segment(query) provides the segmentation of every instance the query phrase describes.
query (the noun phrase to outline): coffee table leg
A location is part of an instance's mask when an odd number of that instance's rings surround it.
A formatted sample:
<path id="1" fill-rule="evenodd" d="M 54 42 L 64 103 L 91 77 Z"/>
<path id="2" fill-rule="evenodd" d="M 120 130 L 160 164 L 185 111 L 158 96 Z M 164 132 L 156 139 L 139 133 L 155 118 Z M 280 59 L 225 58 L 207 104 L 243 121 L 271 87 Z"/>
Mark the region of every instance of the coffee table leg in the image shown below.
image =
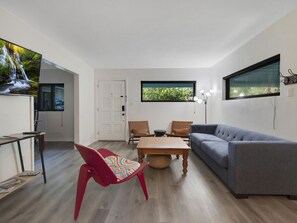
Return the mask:
<path id="1" fill-rule="evenodd" d="M 183 154 L 183 174 L 186 175 L 187 175 L 187 170 L 188 162 L 187 158 L 188 160 L 188 151 L 184 151 Z"/>
<path id="2" fill-rule="evenodd" d="M 143 161 L 143 159 L 144 155 L 141 149 L 138 149 L 138 160 L 141 164 Z"/>

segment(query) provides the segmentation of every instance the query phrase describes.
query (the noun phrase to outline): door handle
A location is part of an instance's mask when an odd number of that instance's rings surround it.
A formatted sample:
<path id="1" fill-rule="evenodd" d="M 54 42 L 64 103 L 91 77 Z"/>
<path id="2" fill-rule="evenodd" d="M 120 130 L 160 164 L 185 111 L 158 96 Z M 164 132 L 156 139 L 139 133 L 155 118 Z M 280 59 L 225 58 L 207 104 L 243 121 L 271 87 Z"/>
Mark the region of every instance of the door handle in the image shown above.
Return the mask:
<path id="1" fill-rule="evenodd" d="M 123 104 L 122 106 L 122 112 L 126 111 L 125 110 L 125 106 Z"/>

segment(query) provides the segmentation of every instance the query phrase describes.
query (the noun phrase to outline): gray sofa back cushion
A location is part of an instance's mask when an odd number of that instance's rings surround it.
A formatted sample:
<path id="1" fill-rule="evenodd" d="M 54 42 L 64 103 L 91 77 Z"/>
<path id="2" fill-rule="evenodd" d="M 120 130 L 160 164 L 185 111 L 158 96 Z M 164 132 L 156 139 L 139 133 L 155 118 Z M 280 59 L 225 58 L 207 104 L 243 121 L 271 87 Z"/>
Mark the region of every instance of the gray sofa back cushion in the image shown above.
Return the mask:
<path id="1" fill-rule="evenodd" d="M 217 124 L 209 124 L 205 125 L 201 124 L 192 124 L 191 127 L 191 133 L 199 133 L 210 134 L 215 135 L 215 131 L 217 127 Z"/>
<path id="2" fill-rule="evenodd" d="M 287 140 L 259 133 L 241 129 L 239 128 L 223 125 L 219 124 L 216 129 L 215 131 L 215 135 L 220 138 L 227 141 L 227 142 L 234 141 L 287 141 Z"/>

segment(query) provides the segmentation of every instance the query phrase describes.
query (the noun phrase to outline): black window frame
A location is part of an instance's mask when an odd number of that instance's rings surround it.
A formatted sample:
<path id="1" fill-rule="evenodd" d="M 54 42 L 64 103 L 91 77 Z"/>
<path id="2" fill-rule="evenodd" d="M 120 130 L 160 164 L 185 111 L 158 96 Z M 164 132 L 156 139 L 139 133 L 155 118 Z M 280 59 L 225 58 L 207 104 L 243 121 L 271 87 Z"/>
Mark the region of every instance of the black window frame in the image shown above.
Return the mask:
<path id="1" fill-rule="evenodd" d="M 272 96 L 280 96 L 280 92 L 266 94 L 252 95 L 242 96 L 238 97 L 234 97 L 230 98 L 230 79 L 247 73 L 248 72 L 259 69 L 268 65 L 278 62 L 280 63 L 280 54 L 274 56 L 269 58 L 250 66 L 236 72 L 227 76 L 223 77 L 223 79 L 225 82 L 225 90 L 226 100 L 246 99 L 249 98 L 267 97 Z"/>
<path id="2" fill-rule="evenodd" d="M 196 81 L 141 81 L 141 102 L 192 102 L 194 101 L 194 97 L 196 94 Z M 191 99 L 189 100 L 144 100 L 143 97 L 143 85 L 146 84 L 180 84 L 178 83 L 183 84 L 187 84 L 191 83 L 192 85 L 193 91 L 193 95 Z"/>
<path id="3" fill-rule="evenodd" d="M 65 87 L 64 83 L 41 83 L 39 84 L 38 95 L 38 101 L 37 105 L 38 107 L 38 111 L 44 112 L 51 111 L 55 111 L 60 112 L 65 110 L 65 106 L 64 104 L 63 109 L 55 109 L 55 89 L 58 85 L 58 87 L 63 87 L 64 92 L 63 93 L 63 103 L 65 103 Z M 42 91 L 41 90 L 43 86 L 47 87 L 47 86 L 51 87 L 51 94 L 50 99 L 51 109 L 47 110 L 41 108 L 41 102 L 42 94 L 41 96 Z"/>

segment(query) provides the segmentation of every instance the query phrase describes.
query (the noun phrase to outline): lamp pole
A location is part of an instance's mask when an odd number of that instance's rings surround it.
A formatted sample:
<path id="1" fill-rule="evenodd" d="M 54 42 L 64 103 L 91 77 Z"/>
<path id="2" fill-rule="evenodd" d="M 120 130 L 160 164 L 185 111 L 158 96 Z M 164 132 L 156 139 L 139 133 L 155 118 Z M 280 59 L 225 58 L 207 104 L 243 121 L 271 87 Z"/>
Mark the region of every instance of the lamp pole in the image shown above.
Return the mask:
<path id="1" fill-rule="evenodd" d="M 207 98 L 204 99 L 205 109 L 205 124 L 207 124 Z"/>
<path id="2" fill-rule="evenodd" d="M 199 99 L 199 98 L 195 96 L 194 99 L 194 101 L 197 101 L 200 105 L 203 101 L 204 103 L 204 107 L 205 105 L 204 112 L 204 116 L 205 124 L 207 124 L 207 105 L 208 97 L 210 97 L 213 92 L 211 89 L 209 92 L 206 92 L 203 90 L 198 91 L 201 93 L 202 97 L 202 99 Z"/>

